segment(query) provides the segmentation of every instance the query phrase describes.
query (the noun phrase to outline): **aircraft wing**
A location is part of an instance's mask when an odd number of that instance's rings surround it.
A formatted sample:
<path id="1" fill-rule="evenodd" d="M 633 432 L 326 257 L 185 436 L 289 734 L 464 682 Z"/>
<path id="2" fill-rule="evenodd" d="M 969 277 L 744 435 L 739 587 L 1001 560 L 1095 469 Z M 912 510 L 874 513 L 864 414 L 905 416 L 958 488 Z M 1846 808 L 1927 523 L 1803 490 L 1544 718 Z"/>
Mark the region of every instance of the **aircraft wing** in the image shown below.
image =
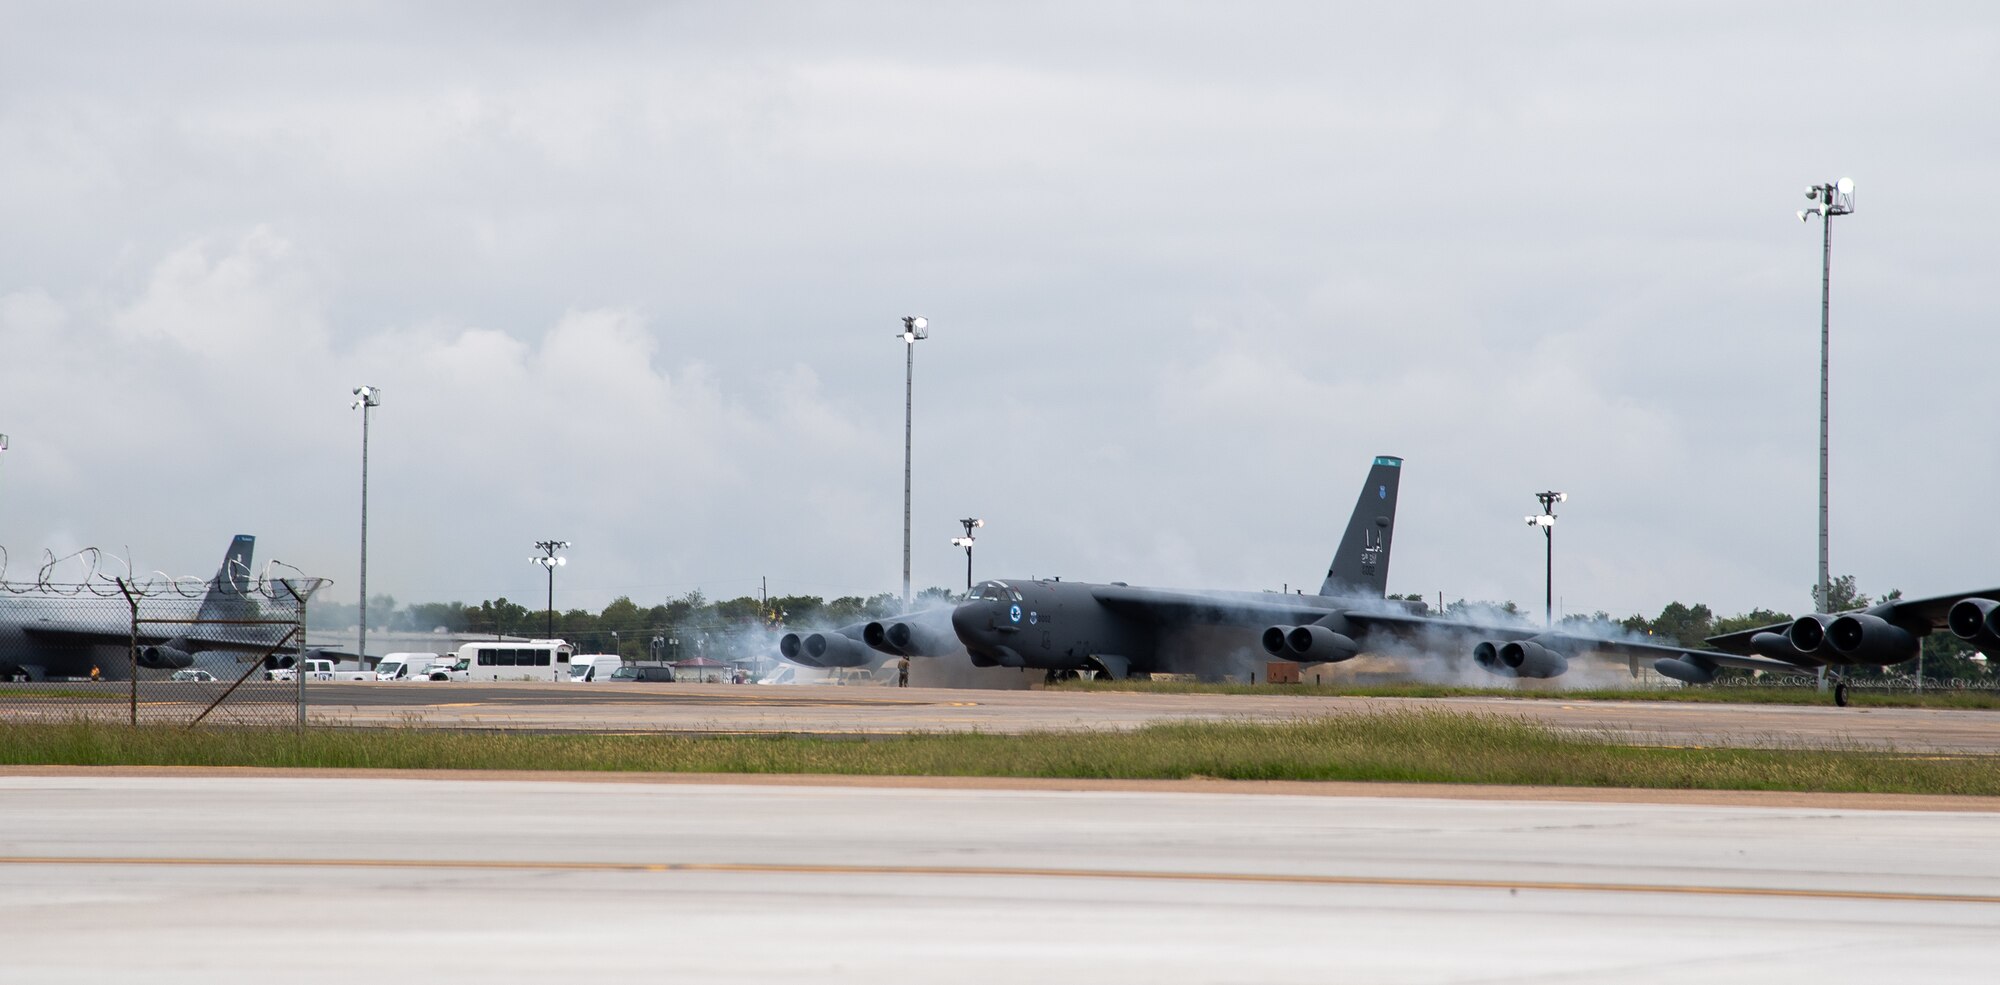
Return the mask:
<path id="1" fill-rule="evenodd" d="M 1945 627 L 1948 611 L 1960 601 L 1969 598 L 2000 599 L 2000 587 L 1983 590 L 1955 593 L 1914 600 L 1899 600 L 1875 605 L 1861 611 L 1870 613 L 1907 628 L 1920 623 L 1933 631 Z M 1753 653 L 1749 641 L 1759 633 L 1785 633 L 1792 623 L 1786 622 L 1753 628 L 1707 638 L 1706 643 L 1718 650 L 1738 655 Z"/>
<path id="2" fill-rule="evenodd" d="M 129 645 L 134 637 L 128 628 L 121 630 L 108 627 L 73 626 L 31 624 L 21 626 L 21 631 L 28 637 L 43 645 L 76 646 L 114 645 L 119 646 Z M 143 645 L 162 642 L 166 638 L 155 632 L 142 632 L 138 637 L 138 642 Z"/>
<path id="3" fill-rule="evenodd" d="M 1262 627 L 1279 623 L 1313 622 L 1339 610 L 1289 601 L 1306 597 L 1269 593 L 1264 597 L 1247 593 L 1239 596 L 1111 585 L 1092 587 L 1092 596 L 1106 608 L 1126 616 L 1156 623 L 1181 622 Z"/>
<path id="4" fill-rule="evenodd" d="M 258 653 L 271 652 L 290 654 L 302 649 L 295 641 L 278 644 L 284 635 L 283 627 L 238 627 L 207 627 L 210 631 L 187 634 L 184 638 L 206 650 Z M 39 644 L 54 647 L 103 646 L 128 646 L 135 640 L 129 629 L 51 625 L 27 625 L 20 628 L 25 635 Z M 147 627 L 137 635 L 136 642 L 141 646 L 162 644 L 175 640 L 176 636 Z M 308 646 L 304 648 L 330 659 L 358 659 L 358 654 L 326 648 Z"/>
<path id="5" fill-rule="evenodd" d="M 1398 612 L 1344 611 L 1343 618 L 1367 635 L 1379 633 L 1409 639 L 1434 639 L 1441 633 L 1460 640 L 1503 641 L 1535 639 L 1573 656 L 1589 654 L 1624 660 L 1636 667 L 1641 660 L 1679 659 L 1712 669 L 1717 666 L 1781 673 L 1812 673 L 1814 669 L 1764 657 L 1731 654 L 1702 649 L 1632 640 L 1623 640 L 1541 627 L 1510 625 L 1504 626 L 1482 625 Z"/>
<path id="6" fill-rule="evenodd" d="M 1182 622 L 1251 627 L 1311 623 L 1337 613 L 1357 630 L 1357 639 L 1378 635 L 1406 639 L 1469 644 L 1481 640 L 1509 641 L 1536 638 L 1554 642 L 1570 654 L 1594 653 L 1631 662 L 1679 658 L 1702 664 L 1781 673 L 1811 673 L 1813 668 L 1759 656 L 1602 637 L 1522 625 L 1485 625 L 1423 616 L 1393 608 L 1393 603 L 1368 604 L 1370 600 L 1358 600 L 1350 607 L 1306 604 L 1304 598 L 1277 594 L 1236 596 L 1106 585 L 1093 588 L 1093 597 L 1108 609 L 1157 624 Z M 1933 607 L 1938 620 L 1964 594 L 1910 604 Z"/>

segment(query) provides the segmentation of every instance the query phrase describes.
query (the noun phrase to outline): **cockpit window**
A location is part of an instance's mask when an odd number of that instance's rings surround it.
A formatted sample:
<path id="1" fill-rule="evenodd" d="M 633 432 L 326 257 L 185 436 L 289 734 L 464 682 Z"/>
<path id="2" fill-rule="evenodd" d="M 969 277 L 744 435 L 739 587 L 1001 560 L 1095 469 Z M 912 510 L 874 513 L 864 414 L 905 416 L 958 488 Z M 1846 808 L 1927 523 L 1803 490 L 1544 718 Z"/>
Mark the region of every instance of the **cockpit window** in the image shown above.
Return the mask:
<path id="1" fill-rule="evenodd" d="M 1012 590 L 1004 583 L 995 581 L 988 581 L 977 586 L 971 597 L 975 599 L 998 601 L 1019 601 L 1021 597 L 1019 593 Z"/>

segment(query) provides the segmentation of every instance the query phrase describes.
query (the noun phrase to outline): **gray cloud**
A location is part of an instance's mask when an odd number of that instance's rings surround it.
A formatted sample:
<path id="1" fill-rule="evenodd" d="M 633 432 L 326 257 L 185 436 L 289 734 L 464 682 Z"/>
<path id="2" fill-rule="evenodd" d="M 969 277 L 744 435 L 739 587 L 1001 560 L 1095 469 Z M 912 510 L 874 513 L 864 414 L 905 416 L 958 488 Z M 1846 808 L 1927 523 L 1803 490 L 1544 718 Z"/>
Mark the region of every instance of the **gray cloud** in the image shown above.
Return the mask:
<path id="1" fill-rule="evenodd" d="M 1834 565 L 1871 587 L 1933 592 L 1994 580 L 1989 492 L 2000 474 L 1984 396 L 2000 345 L 1990 328 L 1993 203 L 1980 182 L 1995 156 L 1996 18 L 1981 5 L 1604 8 L 1257 6 L 669 6 L 266 9 L 222 4 L 15 11 L 0 41 L 0 425 L 15 441 L 0 469 L 0 537 L 14 552 L 130 544 L 145 566 L 201 571 L 231 532 L 258 532 L 261 552 L 353 584 L 359 428 L 346 391 L 362 381 L 386 387 L 371 455 L 371 585 L 405 599 L 540 597 L 527 543 L 548 535 L 576 541 L 559 603 L 707 591 L 876 592 L 899 580 L 901 358 L 895 316 L 925 312 L 937 333 L 918 348 L 917 581 L 955 585 L 954 517 L 986 515 L 980 571 L 1247 588 L 1317 582 L 1369 455 L 1409 458 L 1392 588 L 1529 602 L 1540 593 L 1540 546 L 1519 520 L 1551 484 L 1575 495 L 1558 534 L 1559 589 L 1570 609 L 1656 610 L 1669 599 L 1797 609 L 1813 576 L 1818 237 L 1789 218 L 1806 182 L 1853 174 L 1862 210 L 1836 228 Z"/>

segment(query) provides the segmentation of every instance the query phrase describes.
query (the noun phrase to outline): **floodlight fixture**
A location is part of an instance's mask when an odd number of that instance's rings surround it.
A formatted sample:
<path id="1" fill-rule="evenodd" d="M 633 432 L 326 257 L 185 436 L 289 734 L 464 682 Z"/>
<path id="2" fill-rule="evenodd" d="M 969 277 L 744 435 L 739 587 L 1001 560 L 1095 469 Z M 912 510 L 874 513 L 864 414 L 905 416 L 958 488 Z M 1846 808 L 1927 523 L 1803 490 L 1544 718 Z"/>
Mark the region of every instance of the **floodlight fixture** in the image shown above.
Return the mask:
<path id="1" fill-rule="evenodd" d="M 539 564 L 546 569 L 548 580 L 548 589 L 545 628 L 545 638 L 553 639 L 553 573 L 555 569 L 566 564 L 566 558 L 557 555 L 557 551 L 568 549 L 571 545 L 567 541 L 551 539 L 535 542 L 534 546 L 543 553 L 539 555 L 531 557 L 531 563 Z"/>
<path id="2" fill-rule="evenodd" d="M 1556 504 L 1566 502 L 1567 493 L 1550 490 L 1534 494 L 1544 511 L 1540 514 L 1526 516 L 1528 526 L 1540 528 L 1545 535 L 1546 566 L 1545 571 L 1546 602 L 1545 619 L 1549 625 L 1553 625 L 1553 584 L 1552 579 L 1553 559 L 1552 538 L 1556 517 L 1554 510 Z"/>
<path id="3" fill-rule="evenodd" d="M 970 595 L 972 587 L 972 553 L 976 539 L 973 534 L 973 530 L 984 527 L 984 520 L 980 518 L 968 517 L 959 521 L 965 531 L 964 536 L 951 538 L 951 543 L 964 549 L 966 553 L 967 563 L 967 594 Z"/>

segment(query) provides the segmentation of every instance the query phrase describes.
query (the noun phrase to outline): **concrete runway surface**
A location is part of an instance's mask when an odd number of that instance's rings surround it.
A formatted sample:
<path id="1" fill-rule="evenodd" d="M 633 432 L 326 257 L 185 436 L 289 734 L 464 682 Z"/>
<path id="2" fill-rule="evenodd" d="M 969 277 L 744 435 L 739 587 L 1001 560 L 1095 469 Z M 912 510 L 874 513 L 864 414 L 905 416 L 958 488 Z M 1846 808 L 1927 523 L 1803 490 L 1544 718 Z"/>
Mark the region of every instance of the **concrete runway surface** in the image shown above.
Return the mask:
<path id="1" fill-rule="evenodd" d="M 2000 814 L 1961 811 L 1504 800 L 1205 792 L 735 783 L 142 774 L 46 771 L 0 776 L 0 982 L 861 982 L 1650 982 L 1990 982 L 2000 961 Z"/>
<path id="2" fill-rule="evenodd" d="M 2000 754 L 2000 711 L 1660 702 L 1487 698 L 1410 699 L 1264 694 L 1179 694 L 1048 690 L 1012 691 L 911 688 L 697 684 L 482 684 L 417 682 L 369 684 L 314 684 L 309 691 L 313 719 L 322 723 L 570 730 L 889 734 L 916 731 L 981 731 L 991 733 L 1076 729 L 1129 729 L 1160 721 L 1211 720 L 1276 721 L 1344 713 L 1422 708 L 1524 717 L 1565 730 L 1645 744 L 1846 747 Z"/>

